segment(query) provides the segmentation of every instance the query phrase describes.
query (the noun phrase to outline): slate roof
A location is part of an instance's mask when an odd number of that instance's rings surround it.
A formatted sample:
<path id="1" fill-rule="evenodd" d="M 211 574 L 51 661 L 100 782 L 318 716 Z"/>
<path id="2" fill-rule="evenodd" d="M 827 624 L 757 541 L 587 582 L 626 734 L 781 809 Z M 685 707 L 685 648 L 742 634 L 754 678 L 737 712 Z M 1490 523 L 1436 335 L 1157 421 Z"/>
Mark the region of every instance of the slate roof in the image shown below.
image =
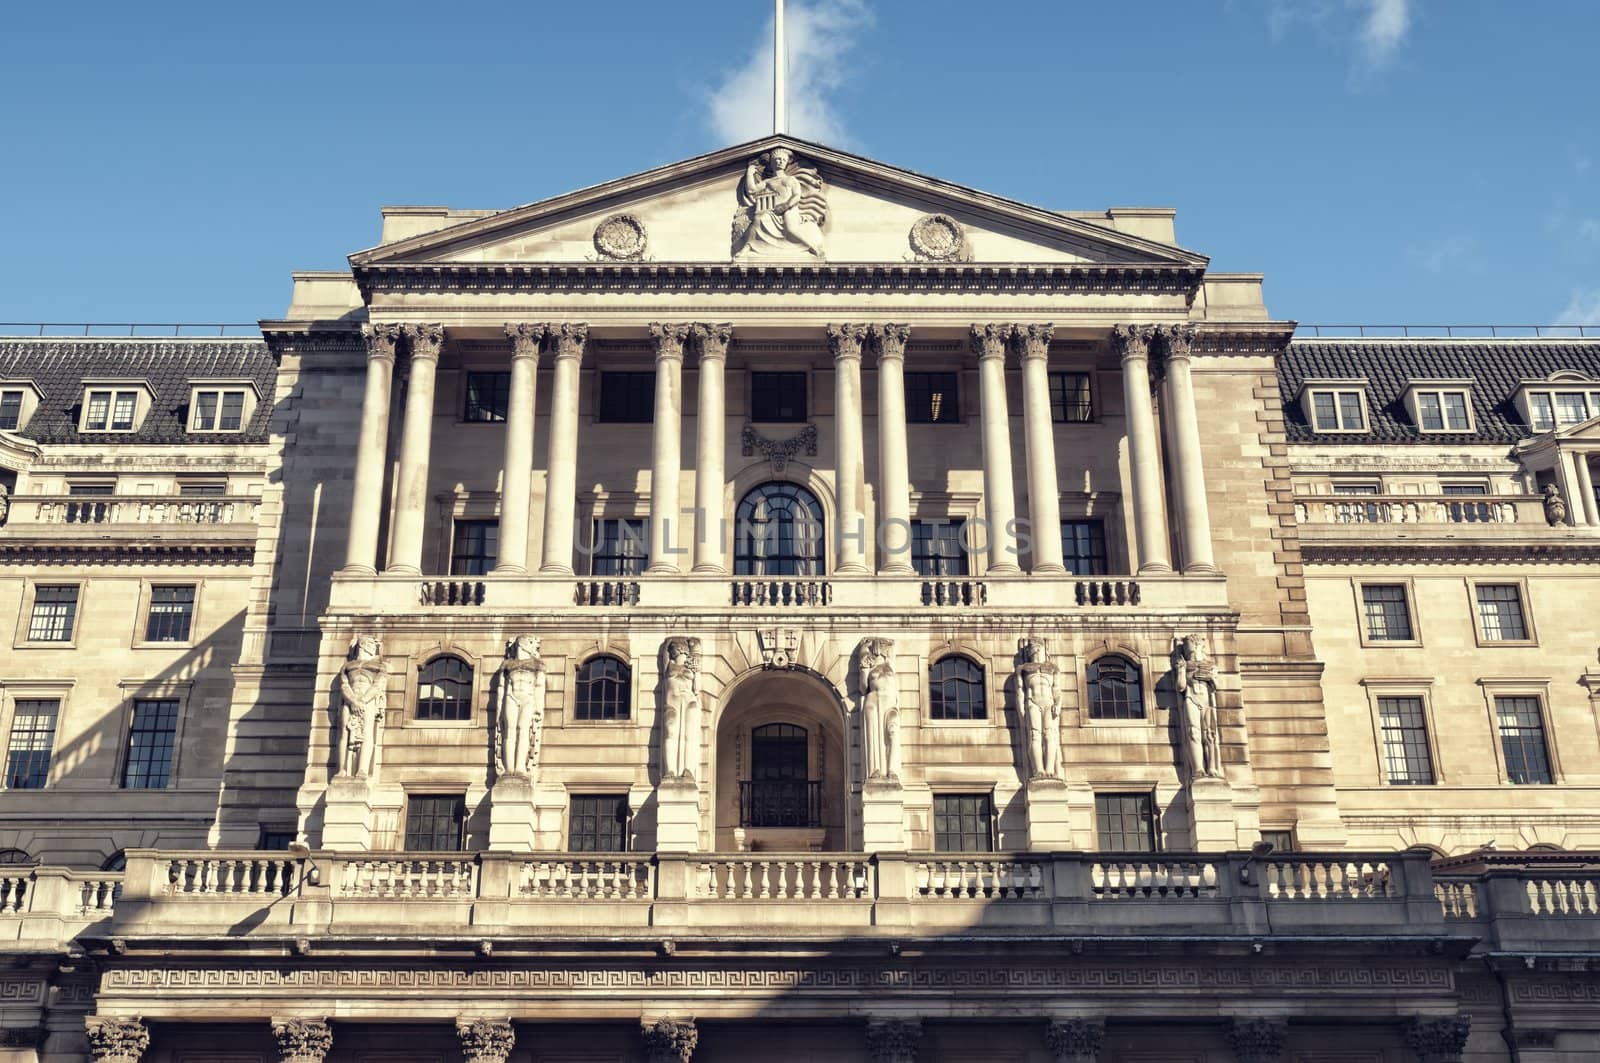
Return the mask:
<path id="1" fill-rule="evenodd" d="M 1534 433 L 1522 420 L 1512 400 L 1520 380 L 1543 379 L 1558 371 L 1572 371 L 1600 380 L 1600 340 L 1494 340 L 1476 341 L 1416 339 L 1387 341 L 1318 339 L 1292 342 L 1277 364 L 1288 441 L 1330 444 L 1391 443 L 1512 443 Z M 1308 423 L 1297 396 L 1306 378 L 1366 378 L 1368 382 L 1369 433 L 1315 433 Z M 1408 381 L 1426 379 L 1471 379 L 1475 432 L 1421 434 L 1405 407 L 1404 394 Z"/>
<path id="2" fill-rule="evenodd" d="M 21 433 L 36 442 L 50 444 L 91 443 L 109 445 L 167 444 L 205 445 L 266 442 L 273 403 L 276 366 L 265 344 L 260 340 L 210 339 L 118 340 L 45 338 L 0 341 L 0 380 L 31 380 L 42 393 L 40 406 Z M 143 380 L 155 391 L 152 408 L 138 431 L 132 433 L 78 432 L 85 378 Z M 190 434 L 187 430 L 191 381 L 208 379 L 249 379 L 255 383 L 259 398 L 253 417 L 242 433 L 217 436 Z"/>

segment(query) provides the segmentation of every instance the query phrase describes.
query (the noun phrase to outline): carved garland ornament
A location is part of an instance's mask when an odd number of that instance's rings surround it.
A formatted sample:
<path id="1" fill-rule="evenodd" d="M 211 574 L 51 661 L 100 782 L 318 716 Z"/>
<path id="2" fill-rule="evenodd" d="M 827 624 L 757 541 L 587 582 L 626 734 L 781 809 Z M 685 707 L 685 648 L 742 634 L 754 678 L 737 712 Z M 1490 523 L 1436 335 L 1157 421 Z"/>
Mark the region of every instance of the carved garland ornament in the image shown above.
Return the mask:
<path id="1" fill-rule="evenodd" d="M 817 455 L 818 435 L 815 425 L 809 425 L 794 436 L 784 440 L 773 440 L 764 436 L 748 423 L 744 427 L 741 439 L 743 456 L 750 457 L 758 450 L 769 461 L 774 474 L 782 474 L 790 460 L 803 450 L 808 457 Z"/>
<path id="2" fill-rule="evenodd" d="M 596 227 L 593 236 L 594 247 L 602 258 L 615 261 L 638 261 L 644 258 L 647 246 L 647 233 L 639 219 L 631 214 L 621 213 L 604 218 Z"/>
<path id="3" fill-rule="evenodd" d="M 917 261 L 940 262 L 957 262 L 971 260 L 971 251 L 964 228 L 953 218 L 945 214 L 929 214 L 921 216 L 911 227 L 907 238 Z"/>

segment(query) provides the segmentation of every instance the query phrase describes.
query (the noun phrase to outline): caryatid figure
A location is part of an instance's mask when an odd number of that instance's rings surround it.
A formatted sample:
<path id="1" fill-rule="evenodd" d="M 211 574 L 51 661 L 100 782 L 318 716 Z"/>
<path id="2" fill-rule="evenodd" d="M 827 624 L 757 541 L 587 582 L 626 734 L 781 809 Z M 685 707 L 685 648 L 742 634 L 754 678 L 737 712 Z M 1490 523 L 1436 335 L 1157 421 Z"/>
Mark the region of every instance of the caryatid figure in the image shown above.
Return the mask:
<path id="1" fill-rule="evenodd" d="M 1020 721 L 1025 731 L 1029 779 L 1051 778 L 1058 779 L 1062 777 L 1059 716 L 1060 708 L 1057 686 L 1058 666 L 1050 660 L 1047 647 L 1042 641 L 1023 637 L 1018 643 L 1018 661 L 1015 674 Z"/>
<path id="2" fill-rule="evenodd" d="M 893 640 L 882 638 L 869 638 L 862 641 L 857 652 L 858 671 L 860 687 L 861 731 L 868 779 L 898 780 L 900 772 L 900 747 L 898 731 L 898 711 L 899 689 L 891 657 Z"/>
<path id="3" fill-rule="evenodd" d="M 540 751 L 548 672 L 540 653 L 540 638 L 530 635 L 520 635 L 508 644 L 505 661 L 499 675 L 499 701 L 495 728 L 497 773 L 499 777 L 530 776 L 536 771 Z"/>
<path id="4" fill-rule="evenodd" d="M 341 760 L 338 775 L 366 779 L 375 774 L 379 739 L 387 700 L 387 673 L 382 659 L 380 642 L 375 635 L 358 634 L 351 641 L 347 661 L 341 669 L 339 679 L 340 708 L 339 719 Z"/>
<path id="5" fill-rule="evenodd" d="M 1191 780 L 1198 778 L 1222 778 L 1224 774 L 1221 752 L 1219 715 L 1214 663 L 1210 657 L 1206 637 L 1200 634 L 1183 636 L 1174 652 L 1175 687 L 1182 698 L 1182 725 L 1185 756 Z"/>
<path id="6" fill-rule="evenodd" d="M 701 722 L 701 705 L 699 687 L 699 638 L 671 638 L 665 644 L 666 660 L 662 675 L 662 774 L 664 779 L 694 779 L 699 765 Z"/>

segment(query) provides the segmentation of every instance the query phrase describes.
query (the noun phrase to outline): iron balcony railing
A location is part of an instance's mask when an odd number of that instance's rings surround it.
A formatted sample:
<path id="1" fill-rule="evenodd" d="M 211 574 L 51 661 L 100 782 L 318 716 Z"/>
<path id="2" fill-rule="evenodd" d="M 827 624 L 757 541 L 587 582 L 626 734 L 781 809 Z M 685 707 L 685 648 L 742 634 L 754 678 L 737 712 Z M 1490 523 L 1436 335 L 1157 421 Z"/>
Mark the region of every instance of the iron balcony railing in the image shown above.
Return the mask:
<path id="1" fill-rule="evenodd" d="M 1600 337 L 1600 325 L 1564 324 L 1520 325 L 1437 325 L 1309 324 L 1299 323 L 1296 330 L 1298 335 L 1316 338 L 1429 338 L 1581 338 Z"/>
<path id="2" fill-rule="evenodd" d="M 259 327 L 255 322 L 239 323 L 130 323 L 94 322 L 0 322 L 0 336 L 59 337 L 151 338 L 174 337 L 259 337 Z"/>
<path id="3" fill-rule="evenodd" d="M 793 780 L 760 780 L 740 782 L 740 826 L 747 828 L 814 828 L 821 826 L 821 783 L 817 781 Z"/>

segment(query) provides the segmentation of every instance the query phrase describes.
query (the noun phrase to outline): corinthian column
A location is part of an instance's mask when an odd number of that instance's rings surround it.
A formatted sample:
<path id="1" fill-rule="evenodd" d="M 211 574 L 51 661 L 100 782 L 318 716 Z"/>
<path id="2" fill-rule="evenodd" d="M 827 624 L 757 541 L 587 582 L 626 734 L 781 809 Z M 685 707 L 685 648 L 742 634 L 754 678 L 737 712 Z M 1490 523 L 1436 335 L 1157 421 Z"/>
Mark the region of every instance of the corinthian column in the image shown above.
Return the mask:
<path id="1" fill-rule="evenodd" d="M 539 351 L 546 329 L 541 324 L 508 324 L 504 329 L 513 346 L 502 480 L 498 559 L 494 571 L 498 573 L 523 574 L 527 572 L 529 515 L 534 444 L 536 387 Z"/>
<path id="2" fill-rule="evenodd" d="M 910 325 L 872 325 L 871 331 L 878 354 L 878 433 L 879 447 L 878 517 L 880 526 L 878 571 L 887 574 L 909 574 L 915 571 L 911 559 L 910 491 L 904 370 L 905 351 L 910 332 Z"/>
<path id="3" fill-rule="evenodd" d="M 435 324 L 403 326 L 410 349 L 410 370 L 402 428 L 399 470 L 396 491 L 396 511 L 391 546 L 389 568 L 398 573 L 419 574 L 429 469 L 436 371 L 444 334 L 443 326 Z"/>
<path id="4" fill-rule="evenodd" d="M 395 349 L 402 330 L 398 324 L 369 324 L 361 327 L 367 348 L 367 363 L 347 546 L 345 572 L 370 575 L 376 573 L 378 532 L 382 508 L 382 487 L 384 478 Z"/>
<path id="5" fill-rule="evenodd" d="M 1162 480 L 1152 408 L 1148 359 L 1150 341 L 1155 335 L 1155 327 L 1148 325 L 1115 325 L 1112 332 L 1113 346 L 1121 358 L 1132 487 L 1139 574 L 1171 572 L 1171 567 L 1162 500 Z"/>
<path id="6" fill-rule="evenodd" d="M 1169 412 L 1173 421 L 1173 433 L 1176 456 L 1178 525 L 1182 530 L 1184 572 L 1208 573 L 1216 571 L 1213 552 L 1197 415 L 1191 372 L 1192 325 L 1174 325 L 1162 330 L 1161 336 L 1167 360 L 1166 388 Z"/>
<path id="7" fill-rule="evenodd" d="M 828 325 L 827 332 L 835 363 L 836 488 L 839 532 L 836 572 L 861 573 L 868 571 L 865 564 L 865 542 L 866 538 L 863 415 L 861 387 L 861 348 L 867 330 L 865 325 Z"/>
<path id="8" fill-rule="evenodd" d="M 1008 326 L 988 324 L 971 326 L 971 346 L 979 360 L 985 516 L 989 554 L 988 571 L 995 573 L 1018 572 L 1015 543 L 1015 507 L 1010 444 L 1010 428 L 1005 386 L 1005 357 Z"/>
<path id="9" fill-rule="evenodd" d="M 653 425 L 653 458 L 650 496 L 649 573 L 675 573 L 679 571 L 673 547 L 686 539 L 681 530 L 675 535 L 672 528 L 678 523 L 680 504 L 682 384 L 683 347 L 691 329 L 688 324 L 653 324 L 648 327 L 656 345 L 656 370 Z"/>
<path id="10" fill-rule="evenodd" d="M 1460 1063 L 1470 1035 L 1471 1023 L 1467 1017 L 1453 1016 L 1433 1019 L 1415 1018 L 1408 1024 L 1406 1031 L 1407 1043 L 1417 1063 Z"/>
<path id="11" fill-rule="evenodd" d="M 91 1055 L 95 1063 L 137 1063 L 149 1045 L 149 1032 L 140 1018 L 111 1018 L 88 1015 L 85 1020 L 86 1037 Z"/>
<path id="12" fill-rule="evenodd" d="M 693 571 L 725 574 L 724 530 L 727 518 L 724 508 L 725 474 L 725 396 L 724 381 L 727 350 L 731 339 L 732 324 L 697 324 L 693 328 L 699 350 L 695 498 L 698 515 Z"/>
<path id="13" fill-rule="evenodd" d="M 550 432 L 541 572 L 572 574 L 580 370 L 588 329 L 586 324 L 547 325 L 547 333 L 555 358 Z"/>
<path id="14" fill-rule="evenodd" d="M 1060 520 L 1060 498 L 1049 393 L 1048 352 L 1054 329 L 1052 324 L 1015 326 L 1013 335 L 1023 370 L 1023 396 L 1028 502 L 1032 542 L 1032 571 L 1038 573 L 1065 573 Z"/>

